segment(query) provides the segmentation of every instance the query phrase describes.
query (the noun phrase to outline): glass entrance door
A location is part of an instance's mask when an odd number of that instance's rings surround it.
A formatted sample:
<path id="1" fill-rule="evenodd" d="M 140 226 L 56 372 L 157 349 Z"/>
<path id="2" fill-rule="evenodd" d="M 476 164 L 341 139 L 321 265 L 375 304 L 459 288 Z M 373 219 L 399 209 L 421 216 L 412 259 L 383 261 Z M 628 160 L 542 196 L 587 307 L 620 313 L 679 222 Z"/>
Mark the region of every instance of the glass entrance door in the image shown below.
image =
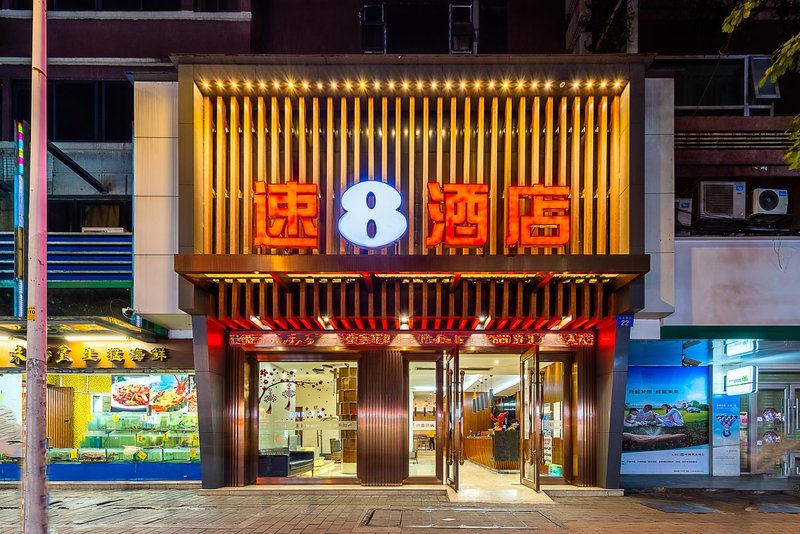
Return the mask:
<path id="1" fill-rule="evenodd" d="M 520 368 L 520 380 L 522 395 L 522 412 L 520 416 L 522 436 L 521 442 L 522 450 L 520 455 L 521 461 L 521 483 L 539 492 L 538 461 L 541 455 L 540 440 L 538 398 L 538 350 L 534 348 L 532 352 L 523 355 Z"/>
<path id="2" fill-rule="evenodd" d="M 572 409 L 573 399 L 571 394 L 572 376 L 572 356 L 568 354 L 552 354 L 544 352 L 538 355 L 536 366 L 538 373 L 535 396 L 538 413 L 537 430 L 538 449 L 537 485 L 572 483 L 573 464 L 572 445 Z"/>
<path id="3" fill-rule="evenodd" d="M 458 491 L 459 483 L 459 467 L 463 462 L 463 372 L 459 371 L 458 355 L 455 351 L 446 355 L 445 366 L 445 397 L 444 401 L 445 409 L 445 445 L 444 449 L 445 459 L 445 481 L 453 490 Z"/>

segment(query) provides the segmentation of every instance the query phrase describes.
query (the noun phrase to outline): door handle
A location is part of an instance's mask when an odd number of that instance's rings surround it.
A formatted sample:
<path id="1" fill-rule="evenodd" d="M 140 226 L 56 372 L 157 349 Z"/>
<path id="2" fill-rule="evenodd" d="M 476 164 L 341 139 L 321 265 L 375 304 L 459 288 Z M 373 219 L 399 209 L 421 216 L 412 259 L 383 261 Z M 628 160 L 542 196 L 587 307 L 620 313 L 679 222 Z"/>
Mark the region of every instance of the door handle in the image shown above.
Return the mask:
<path id="1" fill-rule="evenodd" d="M 459 390 L 460 405 L 459 410 L 459 465 L 464 465 L 464 441 L 463 420 L 464 392 L 463 385 L 464 381 L 465 371 L 461 370 L 459 379 L 457 382 L 456 386 Z"/>

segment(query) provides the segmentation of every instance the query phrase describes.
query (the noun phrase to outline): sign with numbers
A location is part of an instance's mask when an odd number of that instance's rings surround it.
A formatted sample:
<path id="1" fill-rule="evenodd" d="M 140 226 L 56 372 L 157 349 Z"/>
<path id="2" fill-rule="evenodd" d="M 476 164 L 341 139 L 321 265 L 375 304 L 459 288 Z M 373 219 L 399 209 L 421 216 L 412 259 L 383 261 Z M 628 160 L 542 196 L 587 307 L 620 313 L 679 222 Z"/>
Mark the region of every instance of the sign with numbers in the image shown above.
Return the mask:
<path id="1" fill-rule="evenodd" d="M 290 249 L 311 249 L 319 247 L 319 192 L 316 184 L 293 182 L 282 184 L 270 184 L 260 181 L 255 183 L 254 206 L 255 222 L 254 245 Z M 426 247 L 482 247 L 486 245 L 489 233 L 490 189 L 488 184 L 464 184 L 429 182 L 427 186 L 428 198 L 426 210 L 418 210 L 427 218 L 429 230 L 424 242 Z M 380 249 L 391 245 L 405 235 L 409 227 L 403 195 L 391 185 L 375 179 L 357 183 L 346 189 L 340 199 L 341 215 L 336 223 L 341 238 L 359 248 Z M 506 214 L 505 245 L 511 247 L 564 246 L 570 242 L 568 187 L 536 184 L 532 186 L 509 186 L 504 194 Z"/>

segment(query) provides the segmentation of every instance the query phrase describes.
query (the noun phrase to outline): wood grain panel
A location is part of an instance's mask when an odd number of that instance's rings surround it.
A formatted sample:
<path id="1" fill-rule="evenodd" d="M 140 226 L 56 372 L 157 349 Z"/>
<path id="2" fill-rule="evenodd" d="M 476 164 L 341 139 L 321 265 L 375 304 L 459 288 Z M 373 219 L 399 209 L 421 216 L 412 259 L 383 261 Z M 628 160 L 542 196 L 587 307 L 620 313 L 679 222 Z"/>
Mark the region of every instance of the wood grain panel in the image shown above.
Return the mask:
<path id="1" fill-rule="evenodd" d="M 64 387 L 47 384 L 46 413 L 46 435 L 48 439 L 48 446 L 56 448 L 72 448 L 74 444 L 73 441 L 73 401 L 74 389 L 71 387 Z"/>
<path id="2" fill-rule="evenodd" d="M 408 403 L 407 370 L 401 351 L 384 350 L 364 352 L 358 363 L 358 450 L 357 473 L 362 484 L 368 486 L 390 486 L 401 485 L 404 479 L 408 477 Z"/>

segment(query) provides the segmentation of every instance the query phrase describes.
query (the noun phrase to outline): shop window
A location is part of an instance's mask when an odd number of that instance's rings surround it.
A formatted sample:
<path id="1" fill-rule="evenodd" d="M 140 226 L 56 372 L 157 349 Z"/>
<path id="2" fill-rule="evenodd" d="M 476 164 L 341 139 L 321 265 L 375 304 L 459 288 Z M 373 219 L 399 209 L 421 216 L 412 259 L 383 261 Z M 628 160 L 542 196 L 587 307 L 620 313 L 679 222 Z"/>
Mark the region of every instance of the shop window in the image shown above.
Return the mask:
<path id="1" fill-rule="evenodd" d="M 132 138 L 133 110 L 133 86 L 126 82 L 105 82 L 101 84 L 102 94 L 102 139 L 106 141 L 116 141 L 129 142 Z"/>
<path id="2" fill-rule="evenodd" d="M 435 362 L 428 362 L 410 361 L 409 366 L 409 410 L 411 411 L 409 435 L 409 477 L 436 477 L 437 439 L 436 427 L 437 411 L 436 378 L 436 369 Z"/>
<path id="3" fill-rule="evenodd" d="M 356 477 L 356 455 L 358 382 L 356 362 L 303 362 L 281 361 L 277 362 L 260 362 L 259 367 L 259 379 L 258 476 L 260 480 L 293 477 Z"/>
<path id="4" fill-rule="evenodd" d="M 196 393 L 193 374 L 168 373 L 164 374 L 142 373 L 129 375 L 95 372 L 65 374 L 49 373 L 47 380 L 47 459 L 49 480 L 171 480 L 200 479 L 200 457 Z M 0 376 L 0 410 L 6 423 L 0 444 L 0 480 L 19 478 L 19 463 L 23 453 L 21 446 L 22 401 L 25 387 L 22 373 L 7 373 Z"/>

